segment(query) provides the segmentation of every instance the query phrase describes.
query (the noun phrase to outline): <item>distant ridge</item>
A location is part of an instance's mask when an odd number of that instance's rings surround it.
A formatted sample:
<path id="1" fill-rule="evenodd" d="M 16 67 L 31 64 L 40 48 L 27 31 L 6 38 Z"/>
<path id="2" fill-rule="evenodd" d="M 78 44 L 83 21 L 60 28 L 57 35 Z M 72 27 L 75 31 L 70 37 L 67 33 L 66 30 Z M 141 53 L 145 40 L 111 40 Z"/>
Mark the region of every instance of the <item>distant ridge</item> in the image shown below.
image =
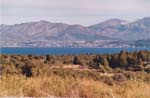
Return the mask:
<path id="1" fill-rule="evenodd" d="M 12 25 L 1 25 L 1 40 L 14 40 L 18 41 L 27 40 L 108 40 L 117 39 L 128 40 L 132 40 L 149 39 L 150 37 L 150 17 L 145 17 L 145 18 L 132 22 L 130 22 L 130 23 L 124 20 L 118 19 L 110 19 L 100 23 L 87 27 L 80 25 L 70 25 L 62 23 L 54 23 L 42 20 L 41 21 L 24 23 Z"/>
<path id="2" fill-rule="evenodd" d="M 138 21 L 130 22 L 130 23 L 124 20 L 115 19 L 111 19 L 101 23 L 95 25 L 89 26 L 90 29 L 95 30 L 95 31 L 100 33 L 101 35 L 110 37 L 115 38 L 119 38 L 123 40 L 133 40 L 148 39 L 150 38 L 150 17 L 145 17 L 145 18 L 137 20 Z"/>

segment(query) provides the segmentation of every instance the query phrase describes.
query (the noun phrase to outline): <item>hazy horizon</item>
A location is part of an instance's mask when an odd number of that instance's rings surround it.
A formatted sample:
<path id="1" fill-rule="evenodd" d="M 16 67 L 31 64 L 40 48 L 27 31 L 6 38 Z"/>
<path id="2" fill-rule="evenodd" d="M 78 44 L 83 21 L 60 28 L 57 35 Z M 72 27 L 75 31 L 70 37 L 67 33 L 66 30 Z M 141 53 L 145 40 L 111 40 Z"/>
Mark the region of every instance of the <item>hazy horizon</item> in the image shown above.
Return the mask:
<path id="1" fill-rule="evenodd" d="M 1 24 L 0 25 L 13 25 L 26 23 L 35 22 L 39 22 L 44 21 L 52 23 L 61 23 L 71 25 L 79 25 L 87 27 L 90 26 L 98 24 L 112 19 L 118 19 L 126 21 L 127 23 L 131 23 L 135 21 L 137 21 L 144 18 L 148 18 L 146 17 L 150 18 L 150 16 L 146 16 L 141 18 L 131 20 L 130 18 L 130 20 L 118 18 L 110 18 L 105 20 L 97 21 L 97 23 L 86 25 L 78 23 L 74 23 L 76 24 L 72 23 L 60 22 L 55 21 L 57 22 L 53 21 L 45 20 L 38 20 L 28 21 L 20 22 L 12 24 L 6 24 L 8 23 L 4 24 L 3 23 Z"/>
<path id="2" fill-rule="evenodd" d="M 96 24 L 103 21 L 114 18 L 117 18 L 125 20 L 132 21 L 146 17 L 150 17 L 150 0 L 128 0 L 124 1 L 118 0 L 88 0 L 90 1 L 84 0 L 54 0 L 27 0 L 0 0 L 0 5 L 1 11 L 0 9 L 1 19 L 0 24 L 16 24 L 21 23 L 38 21 L 43 20 L 56 23 L 76 24 L 78 24 L 86 26 Z"/>

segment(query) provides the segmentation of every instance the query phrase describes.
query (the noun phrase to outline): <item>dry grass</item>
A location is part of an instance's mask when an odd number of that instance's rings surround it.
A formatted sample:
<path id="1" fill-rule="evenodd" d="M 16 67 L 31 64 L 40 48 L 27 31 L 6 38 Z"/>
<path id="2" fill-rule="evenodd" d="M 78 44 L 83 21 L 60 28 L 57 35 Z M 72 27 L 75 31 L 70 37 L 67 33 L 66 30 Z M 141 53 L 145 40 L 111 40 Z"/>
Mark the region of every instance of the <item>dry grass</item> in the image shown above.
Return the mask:
<path id="1" fill-rule="evenodd" d="M 121 84 L 117 84 L 110 86 L 104 83 L 99 81 L 95 81 L 91 79 L 84 79 L 74 78 L 70 77 L 62 78 L 58 76 L 53 76 L 49 77 L 45 76 L 41 77 L 35 77 L 27 78 L 23 76 L 12 75 L 8 76 L 3 76 L 1 80 L 0 81 L 0 96 L 28 96 L 33 97 L 31 96 L 37 97 L 41 96 L 45 97 L 56 96 L 76 98 L 78 97 L 89 98 L 150 98 L 150 92 L 149 94 L 150 88 L 150 84 L 142 83 L 144 82 L 132 81 L 126 81 L 125 83 Z"/>

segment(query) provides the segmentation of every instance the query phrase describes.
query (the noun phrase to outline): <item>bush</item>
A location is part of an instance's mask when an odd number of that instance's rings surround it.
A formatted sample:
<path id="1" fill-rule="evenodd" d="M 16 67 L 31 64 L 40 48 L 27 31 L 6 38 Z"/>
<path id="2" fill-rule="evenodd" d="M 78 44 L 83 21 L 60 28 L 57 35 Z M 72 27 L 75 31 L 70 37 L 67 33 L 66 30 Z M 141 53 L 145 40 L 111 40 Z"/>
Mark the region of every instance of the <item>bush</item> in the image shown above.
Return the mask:
<path id="1" fill-rule="evenodd" d="M 22 74 L 26 76 L 27 77 L 31 77 L 32 76 L 32 72 L 31 67 L 27 66 L 23 66 L 22 69 Z"/>
<path id="2" fill-rule="evenodd" d="M 122 82 L 126 81 L 126 76 L 125 78 L 124 74 L 120 73 L 118 73 L 114 75 L 113 79 L 118 82 Z"/>
<path id="3" fill-rule="evenodd" d="M 75 56 L 73 62 L 73 64 L 81 64 L 81 61 L 77 58 L 79 57 Z"/>
<path id="4" fill-rule="evenodd" d="M 145 69 L 146 72 L 149 73 L 150 73 L 150 68 Z"/>

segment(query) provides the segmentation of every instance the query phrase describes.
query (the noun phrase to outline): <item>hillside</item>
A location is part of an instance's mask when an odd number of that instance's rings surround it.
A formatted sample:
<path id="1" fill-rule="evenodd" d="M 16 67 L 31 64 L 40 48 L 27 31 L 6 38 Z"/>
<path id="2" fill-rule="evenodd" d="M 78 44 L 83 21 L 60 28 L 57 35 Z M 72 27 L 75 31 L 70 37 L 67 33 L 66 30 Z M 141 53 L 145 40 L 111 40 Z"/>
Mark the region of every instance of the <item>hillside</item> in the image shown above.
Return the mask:
<path id="1" fill-rule="evenodd" d="M 113 19 L 107 20 L 98 24 L 92 25 L 88 27 L 87 27 L 80 25 L 72 25 L 61 23 L 53 23 L 46 21 L 31 22 L 18 24 L 12 25 L 1 25 L 1 29 L 2 33 L 1 32 L 2 39 L 0 40 L 14 40 L 18 41 L 29 40 L 107 40 L 112 39 L 133 40 L 150 39 L 150 17 L 146 17 L 142 19 L 136 21 L 130 22 L 123 20 L 117 19 Z"/>
<path id="2" fill-rule="evenodd" d="M 109 37 L 101 36 L 102 35 L 97 35 L 96 32 L 90 29 L 80 25 L 69 25 L 61 23 L 53 23 L 45 21 L 41 21 L 37 22 L 32 22 L 19 24 L 13 25 L 1 25 L 2 36 L 2 40 L 15 40 L 19 41 L 26 40 L 93 40 L 100 39 L 98 40 L 105 39 L 110 39 Z"/>
<path id="3" fill-rule="evenodd" d="M 115 19 L 111 19 L 101 23 L 95 25 L 89 26 L 89 28 L 96 31 L 100 33 L 101 35 L 110 37 L 115 38 L 119 38 L 123 40 L 132 40 L 130 39 L 134 40 L 149 39 L 150 39 L 150 17 L 145 17 L 145 18 L 132 22 L 128 22 L 124 20 Z"/>

